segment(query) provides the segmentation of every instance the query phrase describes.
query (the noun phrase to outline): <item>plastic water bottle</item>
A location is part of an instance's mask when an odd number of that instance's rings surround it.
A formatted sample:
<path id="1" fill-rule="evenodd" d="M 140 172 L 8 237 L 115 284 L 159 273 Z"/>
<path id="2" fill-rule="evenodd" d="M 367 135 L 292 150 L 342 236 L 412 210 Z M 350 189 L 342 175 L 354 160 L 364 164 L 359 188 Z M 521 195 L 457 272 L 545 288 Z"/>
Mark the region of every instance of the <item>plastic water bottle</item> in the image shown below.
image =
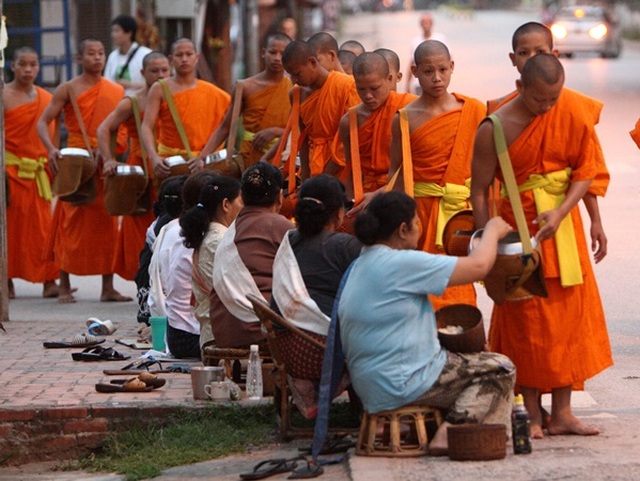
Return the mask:
<path id="1" fill-rule="evenodd" d="M 263 397 L 263 389 L 262 370 L 261 361 L 258 348 L 258 345 L 250 345 L 250 355 L 247 372 L 246 385 L 247 398 L 251 400 L 261 400 Z"/>
<path id="2" fill-rule="evenodd" d="M 530 422 L 529 415 L 524 404 L 523 396 L 520 394 L 515 397 L 514 406 L 512 413 L 512 434 L 514 454 L 528 454 L 532 452 L 530 437 Z"/>

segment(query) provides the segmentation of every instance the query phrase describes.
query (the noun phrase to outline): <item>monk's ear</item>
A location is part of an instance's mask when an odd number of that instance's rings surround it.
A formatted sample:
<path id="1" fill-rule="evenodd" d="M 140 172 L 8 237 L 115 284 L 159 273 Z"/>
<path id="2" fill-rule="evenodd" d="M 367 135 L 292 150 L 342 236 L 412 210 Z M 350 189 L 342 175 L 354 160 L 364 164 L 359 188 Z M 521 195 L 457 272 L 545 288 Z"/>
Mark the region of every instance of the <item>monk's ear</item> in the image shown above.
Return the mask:
<path id="1" fill-rule="evenodd" d="M 403 73 L 402 72 L 398 72 L 396 75 L 396 82 L 400 82 L 401 81 L 403 77 Z"/>
<path id="2" fill-rule="evenodd" d="M 417 66 L 414 64 L 412 64 L 411 67 L 411 72 L 413 76 L 417 78 L 418 77 L 418 73 Z"/>
<path id="3" fill-rule="evenodd" d="M 450 66 L 452 73 L 454 70 L 455 63 L 452 59 L 450 62 Z"/>
<path id="4" fill-rule="evenodd" d="M 394 81 L 394 77 L 393 74 L 390 73 L 387 78 L 387 83 L 390 85 L 392 85 Z"/>
<path id="5" fill-rule="evenodd" d="M 551 53 L 557 58 L 559 57 L 559 50 L 557 49 L 553 49 Z"/>
<path id="6" fill-rule="evenodd" d="M 308 58 L 307 63 L 311 65 L 312 68 L 314 68 L 316 67 L 318 63 L 318 59 L 317 58 L 313 56 Z"/>
<path id="7" fill-rule="evenodd" d="M 516 66 L 516 58 L 515 53 L 509 53 L 509 58 L 511 62 L 514 67 Z"/>

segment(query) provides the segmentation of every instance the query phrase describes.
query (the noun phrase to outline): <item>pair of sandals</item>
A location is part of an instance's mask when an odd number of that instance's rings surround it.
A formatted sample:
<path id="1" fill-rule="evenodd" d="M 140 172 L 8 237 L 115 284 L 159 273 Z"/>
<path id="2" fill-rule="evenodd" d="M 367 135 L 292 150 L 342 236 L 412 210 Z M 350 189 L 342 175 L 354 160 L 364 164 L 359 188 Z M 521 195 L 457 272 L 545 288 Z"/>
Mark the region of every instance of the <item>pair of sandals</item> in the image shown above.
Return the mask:
<path id="1" fill-rule="evenodd" d="M 105 348 L 99 345 L 94 347 L 89 347 L 80 352 L 72 353 L 72 360 L 77 361 L 93 362 L 98 361 L 119 361 L 129 359 L 131 356 L 124 355 L 120 353 L 112 348 Z"/>
<path id="2" fill-rule="evenodd" d="M 105 370 L 102 372 L 106 375 L 123 375 L 138 374 L 146 372 L 150 372 L 155 374 L 164 373 L 182 373 L 189 374 L 191 371 L 191 367 L 186 364 L 173 363 L 164 368 L 161 362 L 153 359 L 139 359 L 126 365 L 122 369 L 110 370 Z M 157 365 L 157 369 L 153 367 Z"/>
<path id="3" fill-rule="evenodd" d="M 133 392 L 149 392 L 159 388 L 166 384 L 166 380 L 155 375 L 149 372 L 141 372 L 138 376 L 126 379 L 118 379 L 112 380 L 108 383 L 98 383 L 94 386 L 97 392 L 108 393 Z"/>

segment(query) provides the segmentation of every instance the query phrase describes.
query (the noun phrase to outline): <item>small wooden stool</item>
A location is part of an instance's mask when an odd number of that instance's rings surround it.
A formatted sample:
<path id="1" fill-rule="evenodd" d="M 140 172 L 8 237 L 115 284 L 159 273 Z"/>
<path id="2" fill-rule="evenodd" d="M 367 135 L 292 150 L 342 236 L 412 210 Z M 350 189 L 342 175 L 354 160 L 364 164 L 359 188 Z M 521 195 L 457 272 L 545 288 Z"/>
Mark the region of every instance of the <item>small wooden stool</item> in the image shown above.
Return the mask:
<path id="1" fill-rule="evenodd" d="M 423 405 L 410 405 L 389 411 L 383 411 L 372 414 L 364 412 L 356 445 L 356 454 L 366 456 L 408 457 L 426 455 L 428 450 L 427 422 L 433 422 L 438 427 L 442 422 L 442 416 L 439 410 Z M 409 426 L 409 432 L 405 437 L 401 436 L 401 425 Z M 384 428 L 383 435 L 377 435 L 377 428 L 380 423 Z"/>

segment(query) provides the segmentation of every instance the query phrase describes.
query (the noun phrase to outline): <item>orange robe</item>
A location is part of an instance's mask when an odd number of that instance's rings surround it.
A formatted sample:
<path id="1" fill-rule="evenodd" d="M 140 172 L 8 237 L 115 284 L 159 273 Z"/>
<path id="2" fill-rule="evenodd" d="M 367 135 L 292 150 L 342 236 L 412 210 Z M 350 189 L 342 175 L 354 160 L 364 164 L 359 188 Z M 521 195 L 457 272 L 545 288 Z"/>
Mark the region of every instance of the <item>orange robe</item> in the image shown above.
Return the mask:
<path id="1" fill-rule="evenodd" d="M 640 120 L 639 118 L 634 128 L 631 132 L 630 130 L 630 135 L 638 147 L 639 149 L 640 147 Z"/>
<path id="2" fill-rule="evenodd" d="M 310 175 L 315 176 L 321 174 L 329 160 L 333 159 L 339 165 L 345 165 L 344 153 L 341 142 L 338 149 L 332 149 L 332 143 L 338 132 L 340 120 L 350 107 L 357 105 L 361 102 L 355 88 L 355 82 L 354 77 L 332 70 L 321 88 L 313 92 L 300 104 L 300 118 L 307 131 L 309 146 L 309 153 Z"/>
<path id="3" fill-rule="evenodd" d="M 579 209 L 577 204 L 570 213 L 574 228 L 583 276 L 583 284 L 562 288 L 559 277 L 558 255 L 555 238 L 542 242 L 544 275 L 549 294 L 548 298 L 535 297 L 529 300 L 504 303 L 493 310 L 489 339 L 492 350 L 505 354 L 512 359 L 517 368 L 517 384 L 546 391 L 553 388 L 580 384 L 612 364 L 611 351 L 601 302 L 591 263 Z M 587 112 L 574 108 L 568 111 L 555 108 L 545 114 L 534 118 L 522 133 L 508 148 L 517 183 L 522 184 L 530 175 L 553 172 L 571 167 L 571 181 L 595 179 L 599 167 L 594 153 L 593 120 Z M 530 232 L 533 236 L 539 228 L 533 222 L 537 214 L 532 191 L 523 191 L 521 197 Z M 516 225 L 509 200 L 504 198 L 500 205 L 500 215 L 512 225 Z"/>
<path id="4" fill-rule="evenodd" d="M 573 109 L 579 109 L 585 119 L 589 119 L 593 127 L 598 123 L 603 104 L 599 101 L 578 92 L 564 87 L 557 103 L 552 109 L 557 109 L 561 112 L 569 112 Z M 589 193 L 598 196 L 604 197 L 608 188 L 610 177 L 605 161 L 603 152 L 598 138 L 594 129 L 593 134 L 594 147 L 593 152 L 597 167 L 596 175 L 592 183 L 589 188 Z M 502 98 L 488 101 L 487 104 L 488 115 L 494 112 L 499 108 L 507 103 L 517 97 L 519 92 L 515 91 Z"/>
<path id="5" fill-rule="evenodd" d="M 194 88 L 172 94 L 179 116 L 182 121 L 191 151 L 195 156 L 203 148 L 212 132 L 216 130 L 221 123 L 230 104 L 230 95 L 212 84 L 199 79 Z M 163 156 L 163 146 L 173 151 L 170 155 L 179 155 L 185 153 L 183 144 L 168 107 L 163 98 L 160 108 L 158 119 L 158 140 L 160 152 Z"/>
<path id="6" fill-rule="evenodd" d="M 58 268 L 51 260 L 45 261 L 47 242 L 52 227 L 51 208 L 51 201 L 44 198 L 39 194 L 37 182 L 33 175 L 33 171 L 27 172 L 16 165 L 8 165 L 10 160 L 6 159 L 6 168 L 9 190 L 9 204 L 6 210 L 7 234 L 8 277 L 24 279 L 31 282 L 44 283 L 58 278 Z M 22 159 L 30 159 L 40 161 L 39 170 L 46 167 L 48 154 L 36 131 L 36 124 L 51 99 L 51 94 L 36 86 L 37 96 L 35 100 L 21 105 L 5 112 L 5 146 L 6 152 Z M 39 174 L 43 182 L 50 186 L 50 179 L 45 170 L 44 174 Z M 53 135 L 53 125 L 49 132 Z"/>
<path id="7" fill-rule="evenodd" d="M 139 255 L 145 243 L 147 227 L 156 219 L 153 213 L 153 202 L 158 198 L 154 187 L 153 178 L 153 170 L 148 159 L 146 169 L 149 176 L 150 200 L 149 208 L 145 214 L 133 216 L 129 215 L 122 216 L 120 227 L 117 238 L 115 254 L 113 264 L 113 272 L 127 280 L 134 280 L 139 264 Z M 142 166 L 143 162 L 139 135 L 133 114 L 124 124 L 129 138 L 129 155 L 126 164 Z"/>
<path id="8" fill-rule="evenodd" d="M 98 195 L 92 202 L 78 206 L 74 206 L 67 202 L 57 202 L 54 214 L 54 223 L 55 231 L 54 250 L 55 258 L 62 270 L 74 275 L 98 275 L 111 274 L 117 234 L 117 217 L 112 217 L 105 209 L 103 195 L 103 182 L 98 171 L 97 186 Z M 102 78 L 97 84 L 78 95 L 77 100 L 91 145 L 95 149 L 97 145 L 96 131 L 101 122 L 114 110 L 124 95 L 124 88 L 106 79 Z M 70 102 L 63 109 L 68 135 L 67 146 L 86 149 L 79 125 Z"/>
<path id="9" fill-rule="evenodd" d="M 455 97 L 464 103 L 461 107 L 441 114 L 427 121 L 412 132 L 410 137 L 414 182 L 422 182 L 435 183 L 441 186 L 448 184 L 464 185 L 471 175 L 471 162 L 476 129 L 485 115 L 485 106 L 477 100 L 454 93 Z M 440 197 L 416 197 L 417 209 L 422 225 L 422 233 L 419 244 L 423 251 L 438 254 L 444 254 L 436 245 L 437 220 Z M 430 296 L 434 311 L 447 305 L 460 303 L 472 305 L 476 305 L 476 293 L 472 284 L 447 288 L 441 297 Z"/>
<path id="10" fill-rule="evenodd" d="M 240 146 L 239 153 L 243 156 L 245 169 L 259 161 L 264 152 L 255 149 L 252 145 L 253 134 L 270 127 L 276 127 L 285 128 L 291 108 L 289 93 L 292 86 L 289 78 L 283 77 L 279 84 L 265 88 L 248 96 L 245 102 L 245 107 L 242 112 L 245 134 Z"/>
<path id="11" fill-rule="evenodd" d="M 364 192 L 371 192 L 387 184 L 387 180 L 390 163 L 391 124 L 397 110 L 416 100 L 417 96 L 407 93 L 399 93 L 392 91 L 384 104 L 369 115 L 358 129 L 358 136 L 363 185 Z"/>

